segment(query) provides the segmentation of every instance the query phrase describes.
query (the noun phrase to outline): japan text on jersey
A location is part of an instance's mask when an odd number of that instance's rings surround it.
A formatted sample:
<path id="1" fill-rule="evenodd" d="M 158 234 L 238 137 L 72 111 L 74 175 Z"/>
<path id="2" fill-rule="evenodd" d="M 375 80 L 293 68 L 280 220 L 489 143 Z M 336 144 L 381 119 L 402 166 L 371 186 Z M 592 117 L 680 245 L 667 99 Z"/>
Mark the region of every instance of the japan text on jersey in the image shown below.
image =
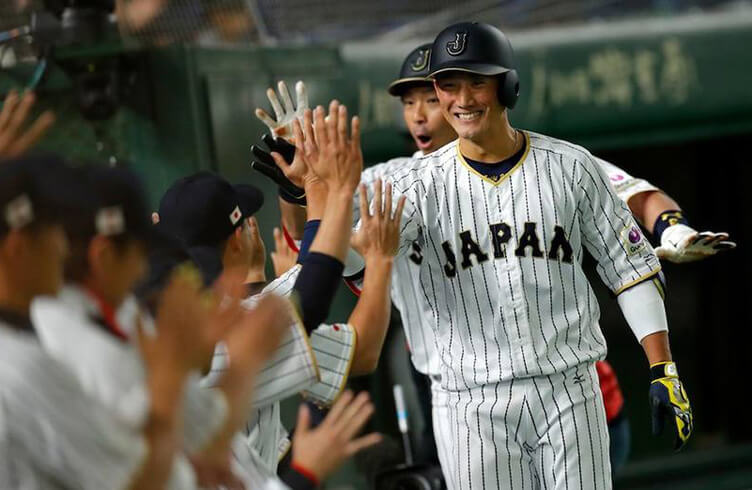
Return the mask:
<path id="1" fill-rule="evenodd" d="M 467 165 L 455 141 L 426 157 L 412 160 L 390 176 L 396 193 L 408 197 L 403 216 L 401 252 L 420 262 L 420 284 L 430 309 L 442 366 L 442 382 L 447 389 L 465 389 L 506 379 L 548 374 L 606 356 L 605 341 L 598 325 L 599 311 L 596 299 L 581 267 L 584 248 L 596 259 L 599 277 L 616 294 L 658 273 L 660 264 L 623 201 L 617 196 L 604 170 L 585 149 L 556 139 L 530 133 L 525 135 L 527 148 L 519 163 L 498 181 L 487 179 Z"/>

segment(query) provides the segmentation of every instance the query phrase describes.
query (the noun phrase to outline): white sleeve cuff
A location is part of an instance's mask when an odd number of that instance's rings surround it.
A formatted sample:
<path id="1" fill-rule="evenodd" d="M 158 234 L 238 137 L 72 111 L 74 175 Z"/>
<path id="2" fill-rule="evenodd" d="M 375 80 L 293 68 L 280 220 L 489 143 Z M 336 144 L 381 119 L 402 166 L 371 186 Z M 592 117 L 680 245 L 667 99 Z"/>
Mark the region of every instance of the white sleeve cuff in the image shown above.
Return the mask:
<path id="1" fill-rule="evenodd" d="M 618 303 L 626 320 L 639 342 L 648 335 L 659 332 L 668 331 L 667 321 L 663 299 L 658 289 L 652 281 L 645 281 L 621 293 L 617 298 Z"/>

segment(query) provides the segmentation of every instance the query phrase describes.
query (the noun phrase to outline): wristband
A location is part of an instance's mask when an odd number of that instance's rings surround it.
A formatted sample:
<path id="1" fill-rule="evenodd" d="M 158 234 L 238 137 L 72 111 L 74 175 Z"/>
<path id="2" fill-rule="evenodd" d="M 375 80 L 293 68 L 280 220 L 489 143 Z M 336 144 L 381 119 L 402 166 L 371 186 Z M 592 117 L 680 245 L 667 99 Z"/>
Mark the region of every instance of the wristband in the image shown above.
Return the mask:
<path id="1" fill-rule="evenodd" d="M 291 469 L 292 469 L 298 473 L 303 476 L 308 480 L 315 486 L 319 486 L 318 478 L 309 470 L 296 461 L 292 461 L 290 465 Z"/>
<path id="2" fill-rule="evenodd" d="M 683 224 L 689 227 L 689 223 L 682 210 L 669 210 L 661 213 L 653 225 L 653 235 L 656 241 L 660 243 L 663 232 L 669 227 L 678 224 Z"/>
<path id="3" fill-rule="evenodd" d="M 667 361 L 663 362 L 660 362 L 650 365 L 651 381 L 654 381 L 658 379 L 670 377 L 671 378 L 678 378 L 678 371 L 675 363 L 671 361 Z"/>

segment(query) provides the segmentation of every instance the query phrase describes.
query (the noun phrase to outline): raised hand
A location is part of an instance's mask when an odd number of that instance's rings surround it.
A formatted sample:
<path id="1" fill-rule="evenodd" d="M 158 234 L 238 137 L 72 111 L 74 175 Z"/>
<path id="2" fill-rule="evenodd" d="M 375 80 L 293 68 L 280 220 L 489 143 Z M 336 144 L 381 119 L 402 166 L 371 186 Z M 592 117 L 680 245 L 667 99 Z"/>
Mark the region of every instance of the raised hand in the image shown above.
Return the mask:
<path id="1" fill-rule="evenodd" d="M 302 467 L 313 473 L 320 482 L 342 465 L 344 461 L 362 449 L 377 443 L 381 440 L 381 435 L 373 433 L 362 437 L 355 438 L 373 413 L 374 408 L 365 391 L 354 398 L 352 392 L 346 390 L 335 403 L 322 423 L 314 429 L 310 429 L 310 413 L 305 405 L 300 406 L 292 448 L 293 454 L 292 459 L 293 463 Z"/>
<path id="2" fill-rule="evenodd" d="M 168 284 L 160 295 L 156 319 L 156 330 L 152 333 L 140 331 L 139 342 L 143 357 L 150 370 L 162 367 L 169 369 L 176 369 L 179 374 L 204 368 L 210 360 L 216 343 L 225 333 L 228 322 L 210 321 L 210 316 L 216 308 L 216 300 L 210 293 L 203 291 L 200 274 L 194 266 L 186 264 L 176 268 Z"/>
<path id="3" fill-rule="evenodd" d="M 402 196 L 398 201 L 394 215 L 392 211 L 392 185 L 388 182 L 382 206 L 382 182 L 380 178 L 374 183 L 373 212 L 369 209 L 367 199 L 367 190 L 364 184 L 360 185 L 359 195 L 361 210 L 361 226 L 351 239 L 351 246 L 367 261 L 372 258 L 382 258 L 393 257 L 397 253 L 399 242 L 401 217 L 406 197 Z"/>
<path id="4" fill-rule="evenodd" d="M 265 280 L 266 247 L 261 237 L 257 221 L 255 217 L 251 217 L 247 219 L 247 227 L 249 238 L 250 251 L 248 255 L 250 261 L 248 274 L 245 282 L 260 282 Z"/>
<path id="5" fill-rule="evenodd" d="M 255 111 L 256 117 L 262 121 L 269 129 L 271 134 L 275 137 L 281 137 L 289 140 L 293 135 L 293 121 L 298 120 L 302 120 L 304 111 L 308 108 L 308 98 L 305 85 L 301 80 L 295 84 L 297 104 L 293 104 L 289 91 L 285 82 L 281 80 L 278 84 L 279 95 L 282 99 L 282 105 L 273 88 L 267 89 L 266 94 L 276 116 L 276 121 L 264 110 L 258 107 Z"/>
<path id="6" fill-rule="evenodd" d="M 312 115 L 313 121 L 309 121 L 307 112 L 304 117 L 305 143 L 304 147 L 306 159 L 311 169 L 328 187 L 330 191 L 337 190 L 353 193 L 358 185 L 363 166 L 363 159 L 360 143 L 360 123 L 357 116 L 352 118 L 350 133 L 348 137 L 348 117 L 347 108 L 334 99 L 329 106 L 329 114 L 325 119 L 323 107 L 319 106 Z"/>
<path id="7" fill-rule="evenodd" d="M 30 148 L 44 135 L 54 122 L 55 118 L 51 111 L 44 111 L 28 128 L 24 129 L 25 123 L 35 100 L 33 92 L 25 92 L 22 97 L 15 91 L 11 91 L 3 103 L 0 112 L 0 157 L 10 158 L 26 152 Z"/>
<path id="8" fill-rule="evenodd" d="M 292 304 L 283 298 L 272 294 L 265 294 L 251 310 L 247 310 L 241 307 L 241 313 L 235 322 L 234 326 L 225 337 L 228 353 L 231 360 L 228 370 L 229 376 L 234 373 L 246 378 L 267 359 L 268 359 L 278 346 L 285 331 L 293 322 Z"/>
<path id="9" fill-rule="evenodd" d="M 295 146 L 291 144 L 281 137 L 276 139 L 269 134 L 263 134 L 262 140 L 268 148 L 267 150 L 260 146 L 256 145 L 251 146 L 253 157 L 251 164 L 252 168 L 273 181 L 278 185 L 280 197 L 288 202 L 295 204 L 302 205 L 306 204 L 305 190 L 300 186 L 292 182 L 284 173 L 281 168 L 277 165 L 272 157 L 271 152 L 276 152 L 281 155 L 286 164 L 290 165 L 294 162 L 295 154 Z M 298 183 L 303 182 L 300 179 Z"/>

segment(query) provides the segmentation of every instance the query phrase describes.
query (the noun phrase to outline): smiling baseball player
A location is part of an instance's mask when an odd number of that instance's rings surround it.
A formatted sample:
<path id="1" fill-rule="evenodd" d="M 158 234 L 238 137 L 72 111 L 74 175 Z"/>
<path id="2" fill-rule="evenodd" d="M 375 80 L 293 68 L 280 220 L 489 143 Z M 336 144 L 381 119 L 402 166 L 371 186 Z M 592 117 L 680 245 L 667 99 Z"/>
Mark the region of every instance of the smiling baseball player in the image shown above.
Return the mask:
<path id="1" fill-rule="evenodd" d="M 650 390 L 656 420 L 662 420 L 663 410 L 670 412 L 680 446 L 691 434 L 691 412 L 670 356 L 662 298 L 652 280 L 661 267 L 624 203 L 618 199 L 601 167 L 586 150 L 562 141 L 510 128 L 505 111 L 516 103 L 518 86 L 509 41 L 497 30 L 489 25 L 462 23 L 444 30 L 433 43 L 431 71 L 444 116 L 458 133 L 460 139 L 427 156 L 414 160 L 391 176 L 396 190 L 407 196 L 401 253 L 410 254 L 414 239 L 423 245 L 420 280 L 430 307 L 440 350 L 441 382 L 448 404 L 451 455 L 441 461 L 450 488 L 495 486 L 501 488 L 533 486 L 595 488 L 610 488 L 605 417 L 594 362 L 605 355 L 605 342 L 599 329 L 597 302 L 580 266 L 584 246 L 597 259 L 600 277 L 611 288 L 651 363 L 654 380 Z"/>

